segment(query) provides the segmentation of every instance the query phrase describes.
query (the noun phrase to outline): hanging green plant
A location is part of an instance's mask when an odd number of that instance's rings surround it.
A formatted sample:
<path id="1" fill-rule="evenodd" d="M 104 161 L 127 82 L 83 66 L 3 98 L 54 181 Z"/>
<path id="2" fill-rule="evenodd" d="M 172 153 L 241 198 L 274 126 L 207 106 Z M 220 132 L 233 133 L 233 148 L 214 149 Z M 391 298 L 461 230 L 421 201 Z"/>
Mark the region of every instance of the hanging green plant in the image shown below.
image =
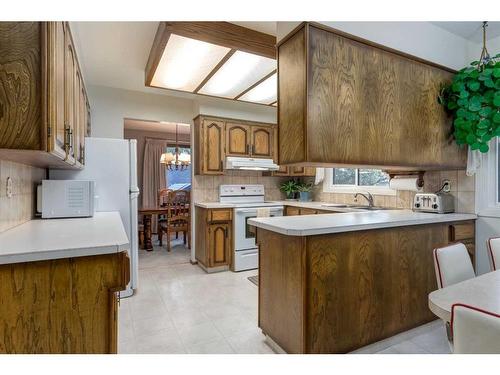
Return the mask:
<path id="1" fill-rule="evenodd" d="M 483 49 L 480 60 L 472 62 L 469 67 L 461 69 L 454 77 L 451 83 L 442 89 L 438 100 L 453 117 L 453 132 L 457 145 L 468 144 L 472 150 L 478 150 L 483 153 L 488 152 L 489 148 L 488 143 L 493 137 L 500 136 L 500 53 L 491 58 L 488 53 L 485 44 L 485 29 L 487 25 L 486 22 L 483 26 Z"/>

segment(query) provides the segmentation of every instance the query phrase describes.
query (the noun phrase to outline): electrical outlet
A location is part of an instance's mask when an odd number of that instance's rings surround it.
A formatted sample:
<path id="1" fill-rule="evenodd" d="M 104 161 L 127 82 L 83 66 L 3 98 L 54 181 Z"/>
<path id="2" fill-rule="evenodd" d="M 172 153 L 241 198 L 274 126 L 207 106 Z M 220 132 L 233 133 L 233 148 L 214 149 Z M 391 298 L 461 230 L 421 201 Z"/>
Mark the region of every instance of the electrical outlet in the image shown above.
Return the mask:
<path id="1" fill-rule="evenodd" d="M 442 181 L 442 191 L 446 193 L 449 193 L 451 190 L 451 184 L 450 180 L 446 180 L 448 179 Z"/>
<path id="2" fill-rule="evenodd" d="M 12 179 L 11 177 L 7 177 L 6 184 L 6 194 L 8 198 L 11 198 L 13 193 L 12 192 L 13 188 L 12 187 Z"/>

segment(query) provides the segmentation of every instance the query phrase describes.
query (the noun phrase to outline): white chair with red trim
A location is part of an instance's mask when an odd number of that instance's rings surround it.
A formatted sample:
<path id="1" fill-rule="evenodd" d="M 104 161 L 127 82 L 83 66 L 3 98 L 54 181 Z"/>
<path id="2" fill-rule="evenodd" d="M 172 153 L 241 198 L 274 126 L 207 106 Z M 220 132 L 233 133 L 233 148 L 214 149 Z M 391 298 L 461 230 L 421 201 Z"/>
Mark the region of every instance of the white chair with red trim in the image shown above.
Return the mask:
<path id="1" fill-rule="evenodd" d="M 493 237 L 495 238 L 490 238 L 487 242 L 488 253 L 491 269 L 493 271 L 500 269 L 500 237 Z"/>
<path id="2" fill-rule="evenodd" d="M 473 266 L 466 247 L 460 242 L 440 248 L 434 249 L 434 263 L 438 287 L 440 289 L 475 277 Z M 445 322 L 446 331 L 449 344 L 452 351 L 454 346 L 453 342 L 454 340 L 450 324 Z"/>
<path id="3" fill-rule="evenodd" d="M 438 286 L 440 289 L 475 277 L 475 275 L 471 260 L 466 247 L 461 243 L 456 243 L 445 247 L 434 249 L 434 262 L 436 275 Z"/>
<path id="4" fill-rule="evenodd" d="M 499 314 L 463 304 L 457 303 L 452 306 L 451 326 L 454 339 L 454 348 L 453 352 L 456 354 L 500 354 L 500 316 Z"/>

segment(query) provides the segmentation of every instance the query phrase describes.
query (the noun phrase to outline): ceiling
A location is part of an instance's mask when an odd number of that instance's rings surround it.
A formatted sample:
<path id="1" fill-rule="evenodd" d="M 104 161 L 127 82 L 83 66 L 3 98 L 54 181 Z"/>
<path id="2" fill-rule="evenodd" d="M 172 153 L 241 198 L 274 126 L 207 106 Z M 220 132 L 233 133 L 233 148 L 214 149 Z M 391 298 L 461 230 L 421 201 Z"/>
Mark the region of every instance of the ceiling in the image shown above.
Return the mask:
<path id="1" fill-rule="evenodd" d="M 433 24 L 452 33 L 470 41 L 478 43 L 482 42 L 482 21 L 462 21 L 458 22 L 430 22 Z M 487 33 L 487 39 L 492 39 L 500 36 L 500 22 L 488 22 Z"/>
<path id="2" fill-rule="evenodd" d="M 132 119 L 125 119 L 124 124 L 124 129 L 128 130 L 149 131 L 154 132 L 171 133 L 175 133 L 176 129 L 176 123 L 168 122 L 161 122 L 151 121 Z M 183 124 L 179 123 L 178 129 L 178 133 L 181 135 L 185 134 L 188 135 L 190 134 L 190 124 Z"/>
<path id="3" fill-rule="evenodd" d="M 137 91 L 149 92 L 192 99 L 200 98 L 195 94 L 145 87 L 144 82 L 144 71 L 155 34 L 158 26 L 158 22 L 70 22 L 80 63 L 82 67 L 86 84 L 91 85 L 98 85 Z M 481 42 L 481 21 L 477 22 L 431 22 L 437 26 L 471 41 Z M 233 22 L 233 23 L 259 31 L 275 35 L 277 22 Z M 494 38 L 500 35 L 500 22 L 489 22 L 488 33 L 488 38 Z"/>
<path id="4" fill-rule="evenodd" d="M 159 22 L 70 22 L 72 32 L 84 78 L 87 85 L 96 85 L 179 97 L 191 99 L 197 99 L 201 97 L 195 94 L 170 90 L 148 87 L 144 83 L 144 71 Z M 276 22 L 233 22 L 241 26 L 268 33 L 276 33 Z"/>

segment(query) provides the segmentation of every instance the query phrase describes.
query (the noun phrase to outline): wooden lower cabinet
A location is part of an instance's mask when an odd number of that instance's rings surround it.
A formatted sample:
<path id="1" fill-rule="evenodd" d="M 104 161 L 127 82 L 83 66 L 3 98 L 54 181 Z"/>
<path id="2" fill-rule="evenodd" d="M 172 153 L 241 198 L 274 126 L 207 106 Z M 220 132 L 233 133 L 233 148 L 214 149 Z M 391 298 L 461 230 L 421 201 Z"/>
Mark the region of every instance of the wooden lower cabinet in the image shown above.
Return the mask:
<path id="1" fill-rule="evenodd" d="M 233 240 L 232 239 L 232 209 L 207 209 L 200 207 L 195 207 L 195 225 L 196 229 L 195 240 L 196 244 L 195 249 L 195 254 L 197 262 L 208 272 L 212 272 L 225 270 L 229 269 L 232 259 Z"/>
<path id="2" fill-rule="evenodd" d="M 269 173 L 265 172 L 264 175 L 278 176 L 289 177 L 315 177 L 316 169 L 312 167 L 287 166 L 279 166 L 279 169 L 275 171 Z"/>
<path id="3" fill-rule="evenodd" d="M 130 271 L 129 258 L 126 252 L 101 255 L 12 264 L 0 265 L 0 353 L 74 353 L 117 353 L 118 316 L 118 292 L 125 289 L 130 279 Z"/>
<path id="4" fill-rule="evenodd" d="M 288 236 L 257 228 L 257 241 L 259 248 L 259 327 L 288 353 L 345 353 L 400 333 L 436 319 L 428 307 L 428 294 L 437 289 L 433 258 L 433 249 L 450 243 L 450 231 L 454 224 L 438 223 L 437 224 L 400 227 L 301 237 L 297 236 Z M 474 225 L 474 222 L 461 222 L 456 225 Z"/>
<path id="5" fill-rule="evenodd" d="M 313 209 L 304 207 L 286 206 L 285 205 L 285 210 L 284 212 L 285 216 L 307 215 L 324 214 L 328 214 L 335 213 L 335 211 Z"/>

